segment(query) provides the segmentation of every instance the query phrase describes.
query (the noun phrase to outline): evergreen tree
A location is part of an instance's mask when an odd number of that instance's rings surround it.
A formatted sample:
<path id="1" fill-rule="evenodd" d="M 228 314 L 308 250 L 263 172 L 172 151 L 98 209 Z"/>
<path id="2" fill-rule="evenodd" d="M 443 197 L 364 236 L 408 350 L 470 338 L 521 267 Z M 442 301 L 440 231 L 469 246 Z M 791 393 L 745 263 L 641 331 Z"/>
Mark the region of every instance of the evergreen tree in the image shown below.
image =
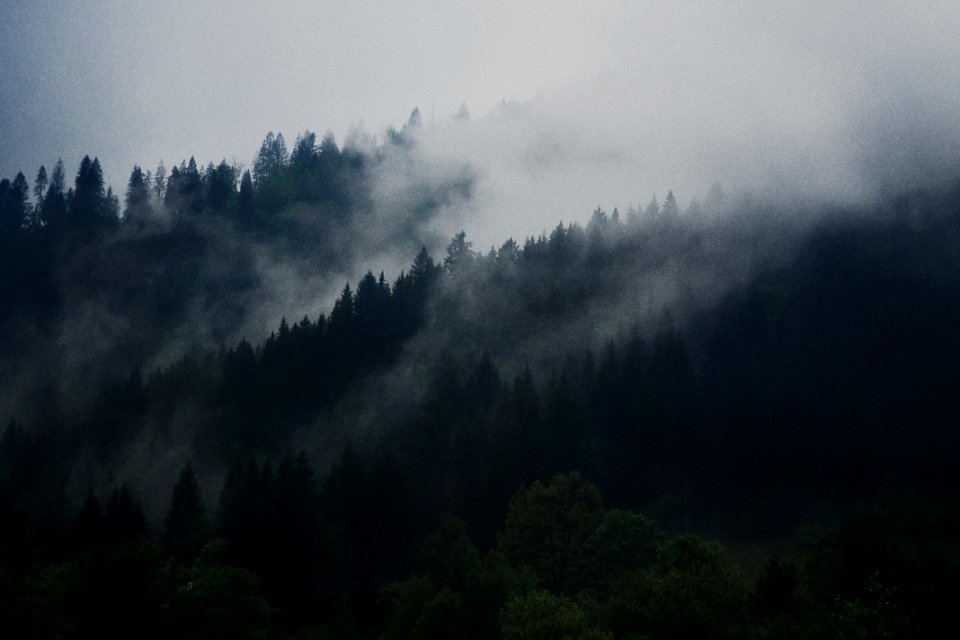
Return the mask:
<path id="1" fill-rule="evenodd" d="M 653 196 L 650 202 L 644 210 L 644 216 L 647 221 L 655 220 L 659 218 L 661 210 L 661 208 L 656 196 Z"/>
<path id="2" fill-rule="evenodd" d="M 209 167 L 206 174 L 207 201 L 210 210 L 216 213 L 223 213 L 232 207 L 236 194 L 237 170 L 223 159 L 216 167 Z"/>
<path id="3" fill-rule="evenodd" d="M 204 544 L 207 531 L 205 510 L 201 500 L 199 487 L 192 465 L 188 464 L 181 472 L 174 488 L 169 508 L 165 520 L 162 541 L 171 554 L 181 562 L 188 563 L 197 557 Z"/>
<path id="4" fill-rule="evenodd" d="M 241 180 L 237 204 L 237 208 L 239 219 L 246 222 L 252 221 L 255 215 L 254 190 L 250 170 L 245 170 Z"/>
<path id="5" fill-rule="evenodd" d="M 145 518 L 139 503 L 135 503 L 129 493 L 127 485 L 123 484 L 119 489 L 115 489 L 106 507 L 104 522 L 107 541 L 114 543 L 128 541 L 147 536 L 147 527 Z"/>
<path id="6" fill-rule="evenodd" d="M 48 186 L 48 175 L 45 166 L 41 166 L 36 177 L 33 193 L 34 193 L 34 209 L 35 213 L 39 218 L 39 213 L 43 206 L 44 197 Z"/>
<path id="7" fill-rule="evenodd" d="M 159 163 L 153 176 L 153 191 L 157 202 L 163 202 L 167 183 L 167 172 L 162 159 Z"/>
<path id="8" fill-rule="evenodd" d="M 66 220 L 67 212 L 67 205 L 64 191 L 66 178 L 62 158 L 58 160 L 51 173 L 49 186 L 41 208 L 40 223 L 46 226 L 56 227 L 60 225 Z"/>
<path id="9" fill-rule="evenodd" d="M 319 146 L 319 152 L 320 156 L 327 164 L 329 167 L 330 162 L 338 159 L 341 154 L 341 151 L 336 142 L 333 133 L 328 131 L 323 137 Z"/>
<path id="10" fill-rule="evenodd" d="M 290 159 L 292 165 L 303 168 L 311 168 L 319 155 L 319 151 L 316 146 L 316 134 L 308 130 L 297 137 Z"/>
<path id="11" fill-rule="evenodd" d="M 444 266 L 448 273 L 452 275 L 462 272 L 468 271 L 472 264 L 476 254 L 471 249 L 473 243 L 466 241 L 466 231 L 461 231 L 454 236 L 447 248 L 447 255 L 444 259 Z"/>
<path id="12" fill-rule="evenodd" d="M 113 192 L 112 187 L 108 187 L 103 201 L 102 210 L 102 224 L 106 226 L 113 226 L 119 221 L 121 209 L 119 199 Z"/>
<path id="13" fill-rule="evenodd" d="M 68 545 L 72 551 L 78 551 L 85 550 L 104 541 L 105 527 L 103 507 L 90 488 L 88 491 L 81 509 L 74 518 L 68 534 Z"/>
<path id="14" fill-rule="evenodd" d="M 70 215 L 82 229 L 87 232 L 95 231 L 98 223 L 103 214 L 104 182 L 101 168 L 98 159 L 91 160 L 88 155 L 82 159 L 75 181 L 73 196 L 70 200 Z"/>
<path id="15" fill-rule="evenodd" d="M 150 197 L 149 190 L 143 172 L 139 166 L 135 164 L 128 181 L 128 186 L 125 199 L 124 219 L 127 221 L 141 221 L 149 215 L 150 209 Z"/>
<path id="16" fill-rule="evenodd" d="M 19 234 L 26 221 L 28 209 L 27 205 L 29 188 L 26 180 L 22 172 L 18 172 L 13 182 L 4 179 L 0 185 L 0 240 L 12 239 Z"/>
<path id="17" fill-rule="evenodd" d="M 267 133 L 253 166 L 253 179 L 258 187 L 264 184 L 283 167 L 287 164 L 289 157 L 285 141 L 281 132 L 274 136 L 272 131 Z"/>
<path id="18" fill-rule="evenodd" d="M 664 220 L 671 221 L 675 220 L 679 215 L 680 210 L 675 197 L 672 191 L 669 191 L 666 197 L 662 208 L 661 215 Z"/>
<path id="19" fill-rule="evenodd" d="M 437 276 L 437 269 L 432 258 L 424 245 L 420 250 L 415 258 L 409 274 L 415 287 L 422 290 L 426 290 L 432 283 Z"/>

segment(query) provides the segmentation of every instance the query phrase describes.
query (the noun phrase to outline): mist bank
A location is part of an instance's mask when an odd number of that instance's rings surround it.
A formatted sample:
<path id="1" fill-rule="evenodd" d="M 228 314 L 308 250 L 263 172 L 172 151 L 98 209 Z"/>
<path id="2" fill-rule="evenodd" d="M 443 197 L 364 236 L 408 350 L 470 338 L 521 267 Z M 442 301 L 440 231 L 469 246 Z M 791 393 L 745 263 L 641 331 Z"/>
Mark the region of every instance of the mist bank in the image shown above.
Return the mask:
<path id="1" fill-rule="evenodd" d="M 742 149 L 730 138 L 704 134 L 700 147 L 657 135 L 658 114 L 649 113 L 650 127 L 626 126 L 642 103 L 618 98 L 618 112 L 604 113 L 602 90 L 593 111 L 572 95 L 539 97 L 524 104 L 504 103 L 490 114 L 473 120 L 466 109 L 442 121 L 414 111 L 406 124 L 379 137 L 356 130 L 342 143 L 304 131 L 291 145 L 271 132 L 247 172 L 226 161 L 204 167 L 192 158 L 174 167 L 132 171 L 123 200 L 105 188 L 98 161 L 85 158 L 71 188 L 56 166 L 30 202 L 25 178 L 6 183 L 4 199 L 5 244 L 2 395 L 0 409 L 25 425 L 46 424 L 85 451 L 69 484 L 77 493 L 97 467 L 100 479 L 136 474 L 150 459 L 158 482 L 190 458 L 206 458 L 211 447 L 235 455 L 290 446 L 310 450 L 322 470 L 350 440 L 378 438 L 422 409 L 429 379 L 441 364 L 468 369 L 485 352 L 509 379 L 528 368 L 541 388 L 582 349 L 595 353 L 634 331 L 648 341 L 669 330 L 694 338 L 728 297 L 753 286 L 760 275 L 789 267 L 809 250 L 810 235 L 834 225 L 923 227 L 950 214 L 953 185 L 930 166 L 950 167 L 952 151 L 931 144 L 930 153 L 908 158 L 891 151 L 899 177 L 923 175 L 908 191 L 887 194 L 898 183 L 872 171 L 865 145 L 838 155 L 842 139 L 823 141 L 822 154 L 802 159 L 796 146 L 778 147 L 779 157 L 745 133 Z M 347 370 L 333 396 L 305 394 L 299 414 L 273 398 L 269 415 L 247 411 L 245 436 L 235 438 L 236 405 L 224 410 L 220 394 L 228 354 L 247 344 L 257 355 L 277 338 L 280 324 L 322 334 L 336 306 L 353 308 L 343 285 L 358 286 L 366 273 L 393 295 L 422 247 L 441 264 L 442 283 L 423 303 L 423 318 L 378 358 Z M 106 447 L 84 444 L 86 430 L 118 399 L 144 385 L 162 389 L 164 412 L 111 416 L 103 421 L 126 435 Z M 739 161 L 774 167 L 786 156 L 796 171 L 769 179 Z M 703 183 L 687 193 L 643 187 L 671 173 L 670 184 Z M 706 347 L 692 338 L 686 347 L 695 367 L 709 360 Z M 165 383 L 185 377 L 196 382 L 198 394 Z M 227 460 L 212 460 L 200 474 L 211 479 Z M 304 370 L 330 363 L 318 355 Z M 717 176 L 730 176 L 735 187 L 718 183 Z M 597 208 L 609 199 L 627 206 Z M 726 156 L 710 151 L 713 145 L 727 147 Z M 183 393 L 179 406 L 166 404 Z"/>
<path id="2" fill-rule="evenodd" d="M 347 448 L 375 458 L 389 453 L 411 476 L 437 485 L 430 498 L 457 509 L 476 486 L 490 491 L 477 508 L 494 509 L 519 484 L 569 468 L 587 469 L 619 501 L 657 511 L 666 522 L 688 517 L 704 526 L 739 527 L 718 513 L 741 499 L 755 506 L 802 485 L 804 503 L 788 514 L 768 513 L 770 531 L 825 517 L 857 495 L 877 496 L 875 472 L 891 464 L 922 486 L 930 479 L 916 461 L 921 441 L 940 441 L 942 452 L 954 451 L 940 424 L 954 411 L 942 386 L 955 341 L 950 334 L 957 281 L 950 266 L 960 248 L 955 225 L 960 192 L 955 186 L 936 191 L 911 191 L 878 207 L 789 209 L 715 189 L 701 207 L 682 210 L 671 196 L 642 210 L 594 211 L 588 224 L 557 224 L 550 233 L 477 252 L 466 233 L 458 233 L 434 259 L 426 248 L 394 280 L 371 273 L 343 288 L 332 306 L 310 319 L 291 314 L 267 338 L 196 349 L 164 366 L 90 375 L 85 403 L 69 403 L 51 387 L 31 398 L 39 412 L 17 419 L 47 450 L 68 504 L 93 484 L 101 494 L 123 480 L 142 497 L 150 519 L 156 522 L 176 471 L 193 460 L 206 497 L 215 500 L 223 472 L 239 458 L 270 458 L 303 449 L 323 475 Z M 898 423 L 910 414 L 929 417 L 907 435 Z M 649 466 L 642 474 L 623 468 L 636 454 Z M 724 489 L 717 494 L 684 476 L 686 472 Z M 499 432 L 520 419 L 516 441 Z M 481 481 L 460 473 L 464 455 Z M 508 461 L 522 450 L 529 464 L 515 467 Z M 788 450 L 799 459 L 791 464 L 777 456 Z M 763 485 L 773 492 L 765 499 L 754 492 Z M 821 464 L 804 452 L 825 456 Z"/>
<path id="3" fill-rule="evenodd" d="M 388 143 L 355 137 L 341 149 L 330 135 L 321 140 L 309 131 L 298 137 L 291 151 L 281 134 L 265 138 L 251 173 L 225 161 L 203 167 L 192 158 L 168 169 L 161 163 L 154 171 L 133 167 L 123 201 L 105 186 L 99 160 L 85 157 L 71 187 L 62 164 L 39 171 L 33 189 L 22 175 L 3 182 L 3 303 L 0 307 L 4 360 L 2 406 L 5 414 L 30 415 L 38 389 L 55 391 L 66 405 L 80 409 L 92 393 L 89 380 L 163 368 L 198 349 L 209 350 L 231 345 L 248 336 L 256 342 L 265 338 L 285 314 L 317 316 L 332 305 L 343 286 L 371 267 L 395 278 L 421 246 L 445 242 L 429 224 L 445 207 L 469 197 L 474 178 L 466 166 L 427 172 L 410 152 L 416 119 L 399 131 L 391 130 Z M 379 186 L 384 174 L 399 177 L 387 192 Z"/>
<path id="4" fill-rule="evenodd" d="M 785 24 L 775 20 L 767 37 L 783 44 L 775 56 L 761 57 L 766 42 L 750 44 L 731 19 L 725 34 L 706 32 L 702 16 L 687 16 L 688 29 L 676 30 L 676 17 L 659 16 L 645 28 L 661 23 L 676 35 L 660 46 L 623 39 L 621 55 L 637 62 L 632 71 L 607 67 L 574 86 L 559 84 L 523 102 L 506 102 L 474 118 L 465 104 L 455 115 L 414 114 L 402 128 L 372 133 L 354 126 L 341 143 L 304 132 L 304 149 L 263 146 L 251 164 L 251 197 L 241 206 L 241 163 L 180 163 L 176 188 L 157 187 L 159 169 L 141 172 L 149 191 L 129 208 L 130 183 L 110 207 L 124 217 L 118 228 L 81 250 L 73 240 L 48 241 L 52 229 L 38 211 L 19 216 L 48 237 L 24 256 L 8 252 L 10 267 L 30 273 L 22 289 L 34 292 L 8 301 L 25 319 L 5 332 L 27 355 L 10 360 L 1 406 L 9 413 L 29 412 L 25 399 L 54 378 L 67 396 L 82 397 L 82 381 L 107 363 L 111 373 L 167 365 L 191 350 L 265 338 L 283 316 L 317 315 L 331 306 L 346 282 L 356 282 L 367 269 L 395 278 L 422 245 L 438 256 L 455 233 L 465 230 L 476 251 L 552 232 L 558 222 L 587 224 L 592 210 L 643 211 L 672 191 L 681 210 L 701 210 L 714 184 L 751 206 L 806 213 L 834 207 L 874 207 L 911 188 L 936 189 L 960 170 L 960 128 L 952 116 L 960 107 L 960 92 L 953 82 L 937 26 L 924 41 L 915 19 L 903 24 L 901 36 L 916 44 L 895 55 L 875 55 L 878 42 L 848 33 L 841 19 L 827 31 L 850 41 L 831 63 L 822 52 L 813 66 L 799 41 L 782 33 Z M 714 53 L 697 64 L 677 54 L 685 45 Z M 876 27 L 892 37 L 897 26 L 885 17 Z M 46 320 L 29 315 L 39 299 Z M 159 294 L 164 306 L 151 306 L 157 289 L 178 294 Z M 47 196 L 43 189 L 25 207 L 37 206 Z M 60 190 L 67 196 L 69 180 L 61 178 Z M 138 298 L 136 290 L 154 291 Z"/>

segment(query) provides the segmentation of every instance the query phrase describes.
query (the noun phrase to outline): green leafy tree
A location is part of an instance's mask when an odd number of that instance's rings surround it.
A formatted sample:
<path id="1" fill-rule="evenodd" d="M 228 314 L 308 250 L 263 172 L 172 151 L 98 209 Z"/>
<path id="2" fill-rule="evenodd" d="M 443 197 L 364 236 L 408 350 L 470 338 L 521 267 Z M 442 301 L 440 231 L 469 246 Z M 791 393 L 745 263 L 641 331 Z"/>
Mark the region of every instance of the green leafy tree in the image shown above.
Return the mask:
<path id="1" fill-rule="evenodd" d="M 656 564 L 661 546 L 666 540 L 666 535 L 655 522 L 641 515 L 621 510 L 611 510 L 604 515 L 602 522 L 587 541 L 592 567 L 591 583 L 593 590 L 608 596 L 614 580 L 626 572 L 648 568 Z"/>
<path id="2" fill-rule="evenodd" d="M 584 586 L 590 569 L 590 559 L 586 542 L 595 533 L 603 518 L 602 497 L 594 485 L 583 480 L 577 472 L 555 475 L 546 486 L 538 480 L 529 487 L 521 489 L 510 502 L 504 528 L 498 537 L 498 546 L 515 563 L 528 566 L 535 572 L 542 585 L 556 594 L 574 594 Z"/>
<path id="3" fill-rule="evenodd" d="M 501 632 L 504 640 L 612 640 L 612 635 L 592 625 L 586 612 L 573 601 L 565 597 L 552 594 L 546 591 L 537 590 L 515 598 L 508 602 L 501 615 Z"/>
<path id="4" fill-rule="evenodd" d="M 468 613 L 464 608 L 461 596 L 448 588 L 437 590 L 429 578 L 422 576 L 414 576 L 404 581 L 387 584 L 380 592 L 380 598 L 390 608 L 386 629 L 383 635 L 384 640 L 439 640 L 452 637 L 461 638 L 472 637 L 469 621 Z"/>
<path id="5" fill-rule="evenodd" d="M 224 639 L 250 639 L 263 640 L 279 637 L 272 621 L 273 610 L 262 594 L 257 577 L 245 569 L 222 564 L 223 540 L 209 543 L 194 566 L 179 577 L 162 625 L 165 637 L 205 640 Z"/>
<path id="6" fill-rule="evenodd" d="M 636 635 L 669 639 L 720 638 L 736 637 L 742 634 L 746 600 L 743 586 L 734 566 L 720 545 L 692 535 L 683 534 L 660 545 L 657 562 L 654 566 L 627 572 L 612 585 L 610 599 L 605 605 L 604 619 L 617 636 Z"/>
<path id="7" fill-rule="evenodd" d="M 461 592 L 467 587 L 468 579 L 478 573 L 481 567 L 480 554 L 467 535 L 465 523 L 451 514 L 446 513 L 441 515 L 437 531 L 426 537 L 420 546 L 419 563 L 434 584 Z"/>

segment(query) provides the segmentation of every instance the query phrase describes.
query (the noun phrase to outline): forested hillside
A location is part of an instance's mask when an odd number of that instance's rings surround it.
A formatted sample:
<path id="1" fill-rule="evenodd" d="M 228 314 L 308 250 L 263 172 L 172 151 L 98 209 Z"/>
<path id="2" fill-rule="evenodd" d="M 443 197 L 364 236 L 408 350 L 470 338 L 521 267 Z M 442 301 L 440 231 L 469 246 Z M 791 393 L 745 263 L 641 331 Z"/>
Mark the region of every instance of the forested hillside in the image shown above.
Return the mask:
<path id="1" fill-rule="evenodd" d="M 39 170 L 32 188 L 22 173 L 0 182 L 0 415 L 6 425 L 0 445 L 0 613 L 13 637 L 588 638 L 939 637 L 950 629 L 960 546 L 956 365 L 960 356 L 960 181 L 851 206 L 726 192 L 717 184 L 702 201 L 681 206 L 672 192 L 642 208 L 594 212 L 586 224 L 568 223 L 490 248 L 474 246 L 467 232 L 440 238 L 434 221 L 470 198 L 477 178 L 468 164 L 437 174 L 417 166 L 419 112 L 384 141 L 343 144 L 306 132 L 288 149 L 282 135 L 268 134 L 249 172 L 229 163 L 133 169 L 123 195 L 105 187 L 99 160 L 84 158 L 71 186 L 62 163 Z M 383 175 L 404 175 L 384 198 Z"/>

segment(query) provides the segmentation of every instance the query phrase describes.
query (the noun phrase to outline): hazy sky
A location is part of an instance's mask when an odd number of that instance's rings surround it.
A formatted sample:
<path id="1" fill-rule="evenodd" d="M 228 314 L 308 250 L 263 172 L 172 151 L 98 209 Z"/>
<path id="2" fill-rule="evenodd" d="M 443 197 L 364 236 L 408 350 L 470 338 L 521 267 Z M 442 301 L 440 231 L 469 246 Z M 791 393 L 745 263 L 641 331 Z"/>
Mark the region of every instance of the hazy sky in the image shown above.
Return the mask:
<path id="1" fill-rule="evenodd" d="M 281 1 L 104 1 L 0 0 L 3 18 L 0 28 L 0 176 L 9 177 L 22 168 L 31 182 L 41 162 L 49 167 L 62 155 L 71 177 L 84 153 L 100 156 L 110 182 L 120 193 L 134 162 L 152 169 L 162 157 L 168 167 L 194 154 L 201 163 L 227 158 L 248 166 L 267 130 L 282 131 L 291 143 L 300 130 L 333 131 L 340 141 L 357 124 L 374 134 L 405 121 L 412 107 L 419 106 L 426 122 L 444 123 L 466 101 L 476 122 L 504 100 L 531 105 L 526 122 L 543 148 L 530 158 L 530 138 L 522 146 L 528 161 L 556 162 L 550 149 L 557 149 L 567 170 L 585 159 L 596 184 L 619 201 L 598 201 L 592 191 L 583 202 L 620 206 L 672 188 L 704 189 L 713 178 L 740 181 L 791 179 L 819 188 L 828 183 L 856 192 L 863 175 L 890 171 L 887 162 L 925 158 L 920 174 L 952 165 L 960 138 L 960 2 L 604 2 L 426 1 L 389 2 Z M 546 185 L 569 181 L 559 170 Z M 477 153 L 496 166 L 491 149 Z"/>

